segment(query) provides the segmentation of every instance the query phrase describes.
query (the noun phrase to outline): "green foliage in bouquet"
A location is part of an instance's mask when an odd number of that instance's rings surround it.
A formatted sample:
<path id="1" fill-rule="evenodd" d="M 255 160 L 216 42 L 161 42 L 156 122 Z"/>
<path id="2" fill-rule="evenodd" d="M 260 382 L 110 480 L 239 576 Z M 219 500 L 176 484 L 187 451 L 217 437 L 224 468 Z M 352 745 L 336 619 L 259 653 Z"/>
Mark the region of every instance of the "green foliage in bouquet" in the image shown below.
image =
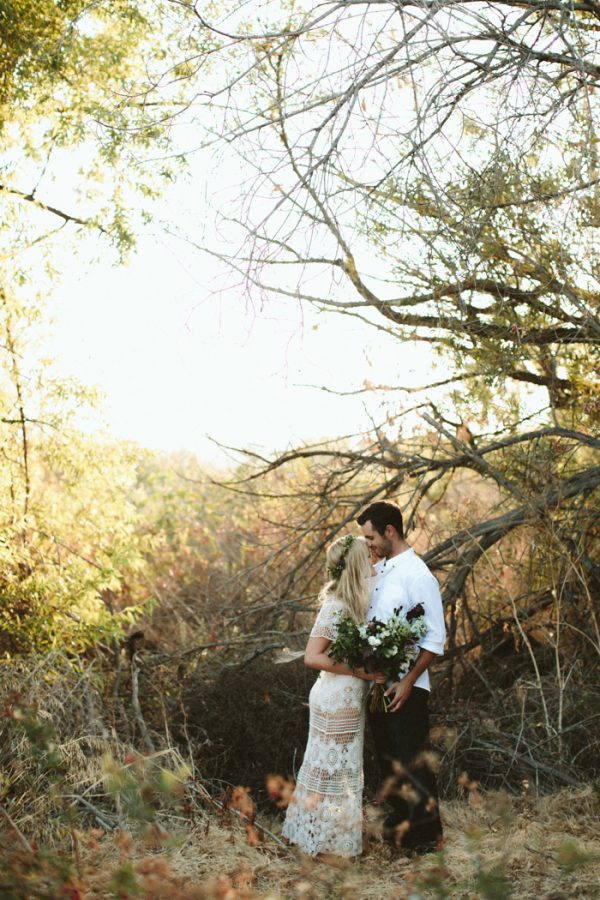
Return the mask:
<path id="1" fill-rule="evenodd" d="M 338 662 L 343 662 L 353 668 L 361 666 L 368 672 L 380 672 L 390 678 L 409 668 L 414 658 L 419 640 L 423 637 L 427 629 L 422 608 L 419 604 L 408 617 L 401 616 L 398 610 L 385 622 L 373 619 L 365 623 L 357 624 L 348 616 L 340 615 L 336 624 L 337 628 L 336 638 L 329 649 L 329 655 Z"/>
<path id="2" fill-rule="evenodd" d="M 408 671 L 417 654 L 418 641 L 423 637 L 427 630 L 422 607 L 420 603 L 403 618 L 398 609 L 385 623 L 373 618 L 369 622 L 357 624 L 348 616 L 340 615 L 337 622 L 337 635 L 329 650 L 329 655 L 338 662 L 343 662 L 352 668 L 362 667 L 369 673 L 379 672 L 389 679 L 396 679 L 403 672 Z M 371 710 L 387 711 L 387 703 L 380 685 L 376 684 L 373 688 L 371 703 Z"/>
<path id="3" fill-rule="evenodd" d="M 359 631 L 359 627 L 351 617 L 340 614 L 336 622 L 336 629 L 337 633 L 336 638 L 330 647 L 328 652 L 329 656 L 339 663 L 344 663 L 353 668 L 355 668 L 363 665 L 363 639 Z"/>

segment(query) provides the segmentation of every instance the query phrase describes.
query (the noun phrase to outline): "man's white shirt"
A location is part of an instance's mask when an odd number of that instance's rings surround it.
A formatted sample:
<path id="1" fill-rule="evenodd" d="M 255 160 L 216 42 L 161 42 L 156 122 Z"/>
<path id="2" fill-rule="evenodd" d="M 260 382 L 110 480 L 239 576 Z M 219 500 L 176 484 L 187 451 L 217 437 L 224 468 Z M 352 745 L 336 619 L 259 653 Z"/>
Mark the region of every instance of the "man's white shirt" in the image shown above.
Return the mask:
<path id="1" fill-rule="evenodd" d="M 413 549 L 410 548 L 387 560 L 380 560 L 374 567 L 377 573 L 373 579 L 370 605 L 367 614 L 367 620 L 375 618 L 383 622 L 387 621 L 397 609 L 402 617 L 420 603 L 423 607 L 427 631 L 419 643 L 419 647 L 439 655 L 443 654 L 446 635 L 444 616 L 439 586 L 435 577 Z M 426 670 L 416 679 L 415 686 L 430 690 L 429 672 Z"/>

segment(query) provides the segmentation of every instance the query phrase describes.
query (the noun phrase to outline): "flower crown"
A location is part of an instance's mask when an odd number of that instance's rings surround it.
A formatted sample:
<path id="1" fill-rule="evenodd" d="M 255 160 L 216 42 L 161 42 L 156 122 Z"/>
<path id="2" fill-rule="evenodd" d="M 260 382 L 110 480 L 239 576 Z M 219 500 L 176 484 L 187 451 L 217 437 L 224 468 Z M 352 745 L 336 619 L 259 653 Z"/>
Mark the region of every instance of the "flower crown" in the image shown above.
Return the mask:
<path id="1" fill-rule="evenodd" d="M 346 566 L 346 557 L 355 539 L 353 535 L 349 534 L 344 537 L 341 541 L 342 549 L 340 557 L 335 565 L 327 567 L 327 573 L 330 579 L 337 581 L 340 577 Z"/>

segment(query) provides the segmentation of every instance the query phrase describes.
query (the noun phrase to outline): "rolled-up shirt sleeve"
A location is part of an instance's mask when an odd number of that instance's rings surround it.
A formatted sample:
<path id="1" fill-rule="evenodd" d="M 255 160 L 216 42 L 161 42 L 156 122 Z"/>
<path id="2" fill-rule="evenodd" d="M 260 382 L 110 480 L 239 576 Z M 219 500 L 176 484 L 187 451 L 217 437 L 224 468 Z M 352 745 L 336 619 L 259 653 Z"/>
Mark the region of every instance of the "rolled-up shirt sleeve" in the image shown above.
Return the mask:
<path id="1" fill-rule="evenodd" d="M 442 601 L 439 585 L 435 577 L 431 574 L 426 574 L 415 581 L 411 586 L 411 605 L 421 603 L 423 607 L 427 631 L 419 643 L 420 648 L 439 655 L 443 655 L 446 637 L 446 632 Z"/>

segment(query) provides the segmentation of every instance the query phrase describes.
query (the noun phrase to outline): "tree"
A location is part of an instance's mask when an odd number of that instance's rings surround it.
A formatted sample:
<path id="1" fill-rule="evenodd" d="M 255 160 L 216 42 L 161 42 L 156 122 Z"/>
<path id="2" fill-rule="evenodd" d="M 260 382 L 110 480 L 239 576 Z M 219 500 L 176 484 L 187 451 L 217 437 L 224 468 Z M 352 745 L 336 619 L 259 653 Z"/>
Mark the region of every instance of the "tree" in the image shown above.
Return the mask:
<path id="1" fill-rule="evenodd" d="M 166 155 L 169 145 L 169 112 L 177 93 L 177 78 L 156 98 L 153 66 L 180 42 L 194 43 L 180 28 L 176 10 L 144 0 L 117 0 L 113 2 L 10 0 L 0 6 L 0 248 L 2 275 L 0 282 L 0 388 L 2 477 L 0 481 L 1 604 L 2 653 L 28 652 L 63 644 L 77 650 L 107 631 L 112 634 L 131 619 L 132 611 L 121 615 L 123 607 L 136 607 L 150 592 L 137 578 L 150 542 L 138 531 L 137 511 L 132 502 L 136 481 L 134 452 L 126 447 L 95 442 L 80 435 L 72 420 L 75 412 L 94 400 L 94 391 L 55 375 L 51 366 L 31 357 L 32 334 L 45 320 L 48 295 L 86 237 L 86 252 L 110 252 L 120 260 L 133 245 L 135 228 L 150 216 L 150 205 L 160 187 L 174 175 L 175 161 L 150 162 L 144 157 Z"/>
<path id="2" fill-rule="evenodd" d="M 238 78 L 220 86 L 234 112 L 224 121 L 244 157 L 257 167 L 256 201 L 245 206 L 246 258 L 234 252 L 228 260 L 247 272 L 249 283 L 266 294 L 275 292 L 358 317 L 403 339 L 422 340 L 453 350 L 465 377 L 506 375 L 518 382 L 545 386 L 552 404 L 565 406 L 565 392 L 582 395 L 579 413 L 587 400 L 597 413 L 597 346 L 600 336 L 596 284 L 598 261 L 591 238 L 599 216 L 594 86 L 599 73 L 593 65 L 597 15 L 594 7 L 553 4 L 414 4 L 410 3 L 327 3 L 317 15 L 296 6 L 270 29 L 246 37 L 241 22 L 234 36 L 195 13 L 204 26 L 247 53 L 247 83 L 238 89 Z M 572 368 L 575 382 L 558 374 L 564 362 Z M 308 290 L 309 281 L 323 286 L 321 291 Z"/>
<path id="3" fill-rule="evenodd" d="M 534 758 L 552 745 L 562 762 L 573 764 L 579 751 L 563 748 L 564 696 L 574 656 L 596 671 L 599 661 L 597 531 L 600 316 L 600 264 L 595 241 L 599 206 L 597 157 L 598 9 L 589 3 L 493 3 L 366 2 L 289 5 L 266 26 L 246 21 L 239 5 L 218 23 L 187 2 L 179 4 L 240 61 L 233 78 L 227 69 L 212 98 L 226 100 L 221 129 L 256 173 L 252 193 L 243 207 L 223 213 L 242 231 L 240 246 L 227 254 L 209 247 L 245 277 L 249 292 L 265 297 L 275 294 L 355 318 L 401 342 L 418 340 L 436 348 L 449 373 L 418 392 L 423 424 L 411 436 L 396 430 L 404 405 L 390 401 L 390 423 L 346 445 L 334 441 L 261 460 L 248 455 L 253 471 L 236 480 L 236 489 L 260 492 L 260 478 L 301 459 L 311 465 L 313 545 L 294 567 L 278 599 L 304 595 L 315 580 L 314 560 L 325 542 L 351 523 L 359 508 L 376 497 L 399 499 L 412 526 L 431 517 L 436 502 L 458 479 L 489 500 L 461 513 L 461 528 L 438 533 L 425 557 L 441 574 L 451 627 L 451 661 L 460 660 L 508 628 L 525 651 L 525 669 L 515 666 L 512 678 L 532 672 L 545 723 L 543 741 L 531 738 Z M 498 573 L 513 566 L 520 589 L 508 591 Z M 296 520 L 297 537 L 304 542 L 308 522 Z M 546 634 L 539 650 L 532 636 L 536 629 Z M 571 726 L 582 734 L 584 716 Z"/>

